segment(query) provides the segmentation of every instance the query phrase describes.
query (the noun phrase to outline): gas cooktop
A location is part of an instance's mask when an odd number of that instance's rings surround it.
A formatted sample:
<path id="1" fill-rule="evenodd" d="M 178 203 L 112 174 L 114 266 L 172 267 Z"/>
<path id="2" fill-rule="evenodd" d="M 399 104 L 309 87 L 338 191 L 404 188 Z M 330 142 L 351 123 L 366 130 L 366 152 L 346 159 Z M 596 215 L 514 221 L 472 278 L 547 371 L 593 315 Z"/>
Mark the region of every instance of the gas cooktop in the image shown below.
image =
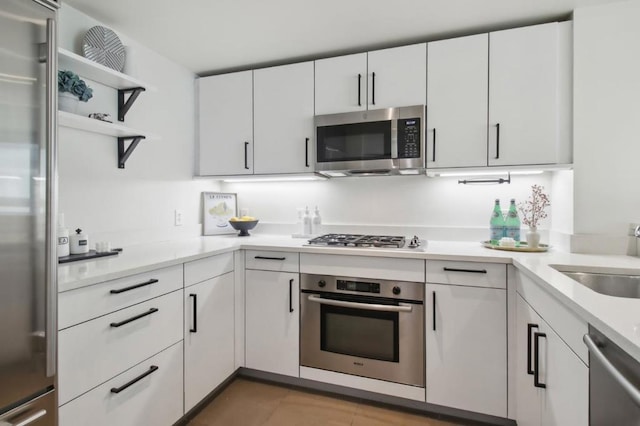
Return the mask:
<path id="1" fill-rule="evenodd" d="M 312 239 L 308 241 L 308 245 L 315 246 L 347 247 L 368 248 L 408 249 L 417 249 L 422 245 L 422 241 L 416 236 L 410 239 L 408 243 L 406 238 L 402 236 L 388 236 L 370 235 L 348 234 L 326 234 Z"/>

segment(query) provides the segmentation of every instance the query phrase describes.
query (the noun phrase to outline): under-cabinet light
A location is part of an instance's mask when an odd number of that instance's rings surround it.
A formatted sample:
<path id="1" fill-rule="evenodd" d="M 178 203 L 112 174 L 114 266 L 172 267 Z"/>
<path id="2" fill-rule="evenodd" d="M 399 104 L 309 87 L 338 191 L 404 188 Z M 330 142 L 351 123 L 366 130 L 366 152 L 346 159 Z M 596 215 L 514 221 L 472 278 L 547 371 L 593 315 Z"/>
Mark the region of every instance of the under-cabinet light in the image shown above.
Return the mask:
<path id="1" fill-rule="evenodd" d="M 541 170 L 521 170 L 517 171 L 498 171 L 476 172 L 453 172 L 435 173 L 434 176 L 447 177 L 461 177 L 484 176 L 502 176 L 508 173 L 512 175 L 532 175 L 541 174 L 544 172 Z"/>
<path id="2" fill-rule="evenodd" d="M 326 180 L 326 177 L 318 176 L 275 176 L 273 177 L 261 177 L 239 178 L 233 178 L 223 179 L 223 182 L 228 183 L 245 183 L 268 182 L 284 182 L 307 181 L 313 181 Z"/>

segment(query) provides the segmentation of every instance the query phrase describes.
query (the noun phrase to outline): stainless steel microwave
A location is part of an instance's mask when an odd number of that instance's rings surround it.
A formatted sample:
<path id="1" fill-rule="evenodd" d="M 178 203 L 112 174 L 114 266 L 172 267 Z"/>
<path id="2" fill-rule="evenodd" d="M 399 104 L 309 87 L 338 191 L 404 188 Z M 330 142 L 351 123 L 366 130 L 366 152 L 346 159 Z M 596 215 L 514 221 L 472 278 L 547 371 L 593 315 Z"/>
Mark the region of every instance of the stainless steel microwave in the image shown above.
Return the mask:
<path id="1" fill-rule="evenodd" d="M 379 175 L 418 174 L 424 173 L 425 163 L 425 105 L 315 116 L 316 136 L 316 157 L 315 172 L 331 177 Z"/>

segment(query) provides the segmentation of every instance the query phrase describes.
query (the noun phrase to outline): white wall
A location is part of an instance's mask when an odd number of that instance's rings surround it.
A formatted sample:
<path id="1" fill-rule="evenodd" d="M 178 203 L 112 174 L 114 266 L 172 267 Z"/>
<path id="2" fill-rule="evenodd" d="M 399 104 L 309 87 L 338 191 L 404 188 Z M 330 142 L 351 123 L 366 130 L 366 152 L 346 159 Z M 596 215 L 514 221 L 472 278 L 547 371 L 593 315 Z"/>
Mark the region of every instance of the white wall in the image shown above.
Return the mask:
<path id="1" fill-rule="evenodd" d="M 575 251 L 593 251 L 599 245 L 604 251 L 625 253 L 627 240 L 626 235 L 629 223 L 640 221 L 640 199 L 636 185 L 640 180 L 640 145 L 638 141 L 640 117 L 640 13 L 640 1 L 636 0 L 578 9 L 574 14 L 574 138 L 575 202 L 574 211 Z"/>
<path id="2" fill-rule="evenodd" d="M 331 225 L 335 231 L 352 232 L 365 232 L 369 229 L 380 229 L 372 232 L 394 232 L 394 227 L 402 226 L 406 228 L 396 230 L 403 234 L 418 233 L 421 237 L 434 240 L 479 240 L 488 238 L 488 225 L 495 198 L 500 198 L 503 210 L 507 210 L 511 197 L 520 202 L 528 198 L 533 184 L 543 185 L 548 194 L 551 190 L 551 173 L 545 173 L 540 175 L 512 176 L 513 183 L 500 185 L 464 185 L 456 183 L 458 178 L 449 177 L 427 178 L 423 176 L 340 178 L 324 181 L 308 182 L 254 183 L 226 183 L 222 185 L 225 192 L 237 192 L 239 208 L 248 208 L 251 215 L 258 217 L 262 222 L 289 225 L 296 224 L 296 208 L 308 205 L 312 209 L 318 204 L 324 224 Z M 542 229 L 549 229 L 551 222 L 550 217 L 541 224 Z M 293 232 L 294 228 L 283 226 L 278 228 L 285 232 Z M 527 227 L 523 226 L 522 238 Z M 260 231 L 260 224 L 256 231 Z"/>
<path id="3" fill-rule="evenodd" d="M 59 132 L 59 210 L 65 213 L 67 226 L 72 229 L 82 227 L 94 241 L 109 240 L 114 246 L 200 235 L 201 191 L 220 189 L 218 181 L 192 180 L 195 122 L 195 109 L 194 74 L 128 38 L 116 28 L 112 28 L 125 45 L 133 46 L 137 77 L 158 89 L 142 93 L 125 118 L 125 125 L 145 130 L 159 136 L 158 140 L 141 142 L 122 170 L 117 167 L 117 139 L 60 127 Z M 64 4 L 60 12 L 59 37 L 61 47 L 81 54 L 82 38 L 88 29 L 101 23 Z M 117 121 L 117 91 L 87 80 L 94 91 L 94 98 L 80 106 L 79 113 L 85 115 L 91 112 L 108 112 Z M 184 226 L 174 227 L 174 209 L 181 209 L 184 214 Z"/>

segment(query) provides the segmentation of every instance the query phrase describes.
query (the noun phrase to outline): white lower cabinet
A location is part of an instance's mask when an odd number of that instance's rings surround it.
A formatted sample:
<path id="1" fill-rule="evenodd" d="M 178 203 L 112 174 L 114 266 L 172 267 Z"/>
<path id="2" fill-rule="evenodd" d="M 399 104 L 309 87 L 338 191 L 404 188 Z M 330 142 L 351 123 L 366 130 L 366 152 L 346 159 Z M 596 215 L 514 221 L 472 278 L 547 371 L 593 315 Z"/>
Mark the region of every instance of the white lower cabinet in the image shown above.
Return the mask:
<path id="1" fill-rule="evenodd" d="M 588 368 L 582 361 L 536 311 L 518 293 L 516 305 L 516 419 L 518 426 L 553 426 L 558 425 L 585 426 L 589 424 L 588 417 Z"/>
<path id="2" fill-rule="evenodd" d="M 426 399 L 428 403 L 502 417 L 507 416 L 507 364 L 506 293 L 505 289 L 436 284 L 427 284 L 425 294 L 426 310 Z"/>
<path id="3" fill-rule="evenodd" d="M 299 377 L 299 273 L 256 270 L 246 270 L 245 296 L 246 300 L 246 367 L 253 369 L 285 375 Z"/>
<path id="4" fill-rule="evenodd" d="M 182 391 L 183 387 L 182 365 L 183 361 L 183 346 L 181 341 L 138 364 L 76 399 L 59 408 L 59 425 L 64 426 L 166 426 L 172 425 L 182 417 L 183 413 Z"/>
<path id="5" fill-rule="evenodd" d="M 184 380 L 185 413 L 190 410 L 233 373 L 235 369 L 234 334 L 234 275 L 232 271 L 222 275 L 185 288 L 184 297 L 184 343 L 185 347 Z"/>

